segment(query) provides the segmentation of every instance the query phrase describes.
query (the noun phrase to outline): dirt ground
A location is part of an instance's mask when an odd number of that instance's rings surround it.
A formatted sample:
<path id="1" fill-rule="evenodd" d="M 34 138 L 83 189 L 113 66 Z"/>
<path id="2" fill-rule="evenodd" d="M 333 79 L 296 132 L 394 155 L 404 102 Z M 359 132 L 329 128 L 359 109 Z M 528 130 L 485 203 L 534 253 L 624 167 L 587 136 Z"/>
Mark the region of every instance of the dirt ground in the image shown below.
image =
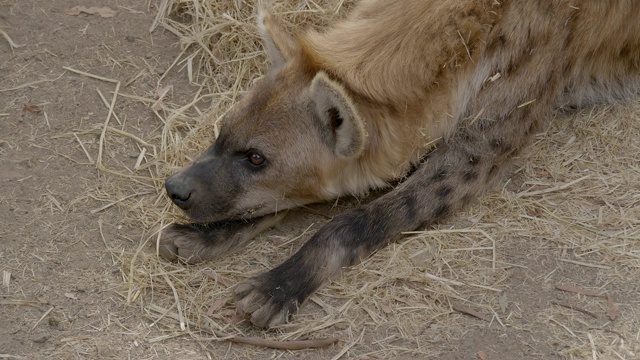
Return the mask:
<path id="1" fill-rule="evenodd" d="M 556 119 L 547 132 L 539 136 L 530 155 L 505 186 L 426 235 L 390 247 L 344 275 L 356 283 L 336 282 L 316 296 L 293 322 L 320 317 L 334 307 L 347 310 L 327 315 L 332 318 L 304 336 L 338 338 L 337 344 L 318 350 L 286 351 L 229 343 L 195 330 L 181 332 L 177 321 L 148 312 L 155 298 L 174 296 L 148 290 L 133 301 L 127 301 L 127 275 L 133 254 L 139 251 L 153 259 L 153 246 L 140 246 L 151 229 L 136 221 L 136 204 L 157 198 L 157 184 L 97 170 L 96 161 L 102 155 L 106 168 L 135 169 L 140 162 L 140 143 L 157 141 L 164 124 L 152 111 L 152 104 L 133 98 L 153 99 L 158 89 L 171 83 L 171 103 L 188 104 L 200 87 L 190 84 L 184 66 L 169 69 L 181 50 L 176 35 L 164 29 L 148 32 L 157 14 L 157 3 L 131 0 L 104 1 L 90 5 L 106 6 L 117 12 L 112 18 L 95 14 L 70 15 L 64 10 L 86 3 L 75 0 L 0 0 L 0 28 L 13 42 L 0 35 L 0 273 L 0 359 L 110 359 L 307 358 L 558 359 L 571 358 L 640 359 L 640 159 L 640 101 L 586 110 L 578 115 Z M 375 279 L 390 268 L 415 265 L 425 247 L 437 253 L 452 253 L 471 264 L 483 264 L 472 279 L 484 278 L 482 285 L 445 296 L 440 292 L 452 287 L 462 287 L 469 278 L 453 275 L 472 271 L 469 264 L 465 270 L 435 271 L 448 265 L 424 258 L 420 266 L 424 273 L 434 273 L 432 290 L 416 289 L 412 278 L 396 274 L 393 280 L 372 284 L 362 279 Z M 324 222 L 341 208 L 352 206 L 359 200 L 345 199 L 337 206 L 315 206 L 314 214 L 296 212 L 280 227 L 260 237 L 275 247 L 289 245 L 269 261 L 276 265 Z M 85 74 L 121 81 L 110 125 L 126 135 L 111 131 L 110 143 L 100 155 L 101 133 L 116 85 Z M 468 235 L 450 229 L 479 228 L 471 234 L 492 239 L 480 250 L 468 251 L 449 242 L 448 238 Z M 241 322 L 226 329 L 233 333 L 259 337 L 286 337 L 288 329 L 265 333 Z M 592 196 L 588 187 L 578 195 L 570 189 L 573 184 L 591 180 L 610 190 L 604 195 Z M 555 167 L 575 162 L 578 155 L 585 159 L 571 168 L 579 172 L 570 178 L 556 176 Z M 592 160 L 613 153 L 623 163 L 615 168 Z M 416 317 L 426 303 L 438 304 L 429 320 Z M 168 264 L 176 271 L 200 272 L 204 268 Z M 225 262 L 224 267 L 248 263 L 242 254 Z M 484 215 L 497 208 L 512 209 L 488 221 Z M 263 268 L 242 266 L 234 269 L 238 276 Z M 375 302 L 384 293 L 394 295 L 393 303 Z M 558 229 L 552 238 L 540 229 L 545 226 Z M 394 325 L 399 321 L 408 323 L 420 320 L 413 328 Z M 580 231 L 563 239 L 565 230 L 574 227 Z M 221 311 L 232 311 L 233 303 L 220 304 Z M 486 249 L 493 249 L 493 268 L 486 255 Z M 567 153 L 582 140 L 581 152 Z M 619 146 L 608 147 L 602 143 L 614 139 Z M 570 213 L 575 210 L 585 216 L 579 221 Z M 346 288 L 353 289 L 350 296 L 339 295 Z M 400 255 L 413 252 L 412 262 Z M 541 191 L 536 185 L 555 184 Z M 473 305 L 483 303 L 481 314 Z M 249 245 L 247 252 L 256 251 L 256 245 Z"/>

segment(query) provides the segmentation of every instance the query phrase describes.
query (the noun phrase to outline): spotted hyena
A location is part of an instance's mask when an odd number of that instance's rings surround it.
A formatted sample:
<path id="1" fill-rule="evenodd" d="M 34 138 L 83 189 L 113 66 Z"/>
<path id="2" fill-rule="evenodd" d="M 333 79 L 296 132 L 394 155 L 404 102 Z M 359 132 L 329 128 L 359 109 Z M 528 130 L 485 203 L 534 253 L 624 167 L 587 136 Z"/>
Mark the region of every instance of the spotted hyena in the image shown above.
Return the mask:
<path id="1" fill-rule="evenodd" d="M 166 180 L 167 195 L 197 223 L 168 228 L 162 241 L 162 255 L 170 259 L 180 255 L 191 261 L 206 260 L 242 244 L 278 219 L 270 215 L 289 208 L 351 194 L 359 195 L 404 178 L 398 187 L 364 206 L 337 216 L 321 228 L 296 254 L 274 269 L 239 283 L 234 289 L 236 308 L 257 326 L 266 327 L 283 323 L 325 282 L 408 231 L 435 223 L 462 207 L 495 182 L 555 109 L 636 96 L 640 89 L 640 0 L 456 0 L 370 0 L 361 2 L 346 18 L 321 32 L 309 30 L 294 37 L 283 31 L 265 11 L 259 14 L 259 26 L 271 66 L 263 79 L 227 114 L 217 140 L 198 160 Z"/>

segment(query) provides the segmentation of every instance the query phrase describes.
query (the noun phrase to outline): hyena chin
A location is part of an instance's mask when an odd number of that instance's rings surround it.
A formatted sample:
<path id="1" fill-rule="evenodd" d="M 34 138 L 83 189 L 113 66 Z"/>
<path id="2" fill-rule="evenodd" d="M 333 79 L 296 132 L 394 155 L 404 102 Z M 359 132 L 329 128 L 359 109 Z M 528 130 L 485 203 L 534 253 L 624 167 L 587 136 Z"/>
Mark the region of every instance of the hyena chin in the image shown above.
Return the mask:
<path id="1" fill-rule="evenodd" d="M 242 282 L 233 289 L 238 311 L 261 328 L 285 323 L 304 301 L 329 279 L 409 231 L 432 224 L 460 208 L 495 183 L 553 110 L 638 96 L 640 82 L 640 1 L 604 0 L 591 1 L 485 0 L 371 0 L 360 3 L 347 17 L 323 32 L 308 31 L 294 37 L 282 30 L 266 12 L 260 12 L 258 24 L 271 65 L 266 75 L 226 116 L 218 138 L 199 160 L 167 179 L 166 188 L 170 199 L 200 224 L 170 227 L 163 235 L 163 257 L 186 256 L 190 262 L 213 258 L 241 245 L 276 221 L 282 210 L 385 186 L 389 181 L 406 178 L 397 188 L 362 207 L 336 216 L 308 240 L 297 253 L 276 268 Z M 418 168 L 408 177 L 410 168 Z"/>

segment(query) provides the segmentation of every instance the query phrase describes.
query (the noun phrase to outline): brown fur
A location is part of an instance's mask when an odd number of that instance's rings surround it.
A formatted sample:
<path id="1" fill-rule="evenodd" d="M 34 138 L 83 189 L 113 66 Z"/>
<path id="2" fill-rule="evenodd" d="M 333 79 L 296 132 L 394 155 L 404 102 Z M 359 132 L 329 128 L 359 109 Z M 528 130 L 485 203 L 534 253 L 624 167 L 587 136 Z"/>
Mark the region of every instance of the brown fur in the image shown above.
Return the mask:
<path id="1" fill-rule="evenodd" d="M 259 326 L 272 326 L 283 322 L 325 281 L 405 232 L 440 220 L 495 183 L 553 110 L 637 96 L 640 86 L 640 2 L 629 0 L 587 0 L 577 3 L 566 0 L 470 0 L 450 1 L 428 0 L 365 0 L 345 19 L 323 32 L 310 31 L 293 38 L 276 25 L 269 14 L 261 13 L 261 29 L 272 66 L 263 80 L 228 114 L 219 139 L 201 161 L 168 180 L 168 192 L 195 220 L 208 221 L 262 215 L 311 202 L 327 200 L 348 194 L 361 194 L 405 176 L 411 167 L 418 166 L 416 172 L 394 190 L 362 208 L 339 216 L 322 228 L 297 254 L 275 269 L 240 284 L 236 290 L 237 308 Z M 265 166 L 241 171 L 229 166 L 244 166 L 235 154 L 254 148 L 267 158 Z"/>

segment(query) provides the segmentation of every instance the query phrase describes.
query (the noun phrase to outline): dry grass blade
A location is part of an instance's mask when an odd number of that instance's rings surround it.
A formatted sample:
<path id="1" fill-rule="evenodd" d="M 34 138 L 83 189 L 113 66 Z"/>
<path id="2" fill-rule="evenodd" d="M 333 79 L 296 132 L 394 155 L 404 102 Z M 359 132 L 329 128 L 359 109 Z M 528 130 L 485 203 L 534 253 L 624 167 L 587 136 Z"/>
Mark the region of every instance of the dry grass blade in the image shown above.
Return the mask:
<path id="1" fill-rule="evenodd" d="M 202 330 L 218 337 L 220 341 L 250 345 L 275 349 L 288 350 L 297 350 L 321 348 L 330 346 L 340 341 L 336 338 L 320 339 L 315 339 L 295 340 L 283 341 L 273 340 L 255 337 L 247 337 L 228 334 L 218 330 L 214 330 L 205 325 L 199 325 L 191 321 L 185 320 L 189 327 Z M 149 309 L 161 314 L 163 317 L 167 317 L 182 321 L 182 315 L 166 310 L 152 304 Z"/>
<path id="2" fill-rule="evenodd" d="M 27 45 L 21 44 L 17 44 L 14 42 L 12 40 L 6 32 L 1 29 L 0 30 L 0 35 L 1 35 L 6 39 L 10 46 L 13 52 L 14 47 L 15 48 L 20 48 L 25 46 Z"/>
<path id="3" fill-rule="evenodd" d="M 94 160 L 93 159 L 87 150 L 82 142 L 74 132 L 74 136 L 81 147 L 86 156 L 89 161 L 90 164 L 94 164 Z"/>
<path id="4" fill-rule="evenodd" d="M 119 83 L 119 80 L 111 79 L 97 75 L 89 73 L 69 67 L 65 66 L 64 65 L 63 69 L 77 74 L 80 75 L 111 83 Z"/>
<path id="5" fill-rule="evenodd" d="M 463 305 L 457 304 L 452 304 L 452 309 L 461 313 L 466 314 L 485 321 L 490 322 L 491 322 L 491 318 L 469 307 Z"/>
<path id="6" fill-rule="evenodd" d="M 217 336 L 224 338 L 224 341 L 269 348 L 275 349 L 288 350 L 316 349 L 330 346 L 338 342 L 339 340 L 334 338 L 326 339 L 302 340 L 279 341 L 253 337 L 249 337 L 233 336 L 215 331 L 211 331 Z"/>
<path id="7" fill-rule="evenodd" d="M 521 193 L 518 194 L 518 197 L 536 196 L 553 192 L 567 189 L 578 183 L 591 177 L 591 175 L 585 175 L 585 176 L 564 184 L 556 186 L 553 187 L 548 189 L 536 191 L 532 191 Z"/>
<path id="8" fill-rule="evenodd" d="M 553 301 L 552 300 L 552 304 L 567 308 L 573 310 L 577 311 L 590 316 L 593 318 L 599 318 L 599 316 L 598 315 L 594 313 L 580 308 L 571 304 L 564 303 Z"/>
<path id="9" fill-rule="evenodd" d="M 581 261 L 572 260 L 568 259 L 559 259 L 559 261 L 560 261 L 577 265 L 588 267 L 598 268 L 608 270 L 612 268 L 612 267 L 607 265 L 593 264 Z"/>
<path id="10" fill-rule="evenodd" d="M 108 113 L 103 126 L 102 131 L 100 135 L 99 141 L 98 154 L 96 162 L 96 166 L 102 167 L 103 161 L 104 144 L 105 140 L 106 133 L 109 126 L 109 122 L 111 118 L 119 90 L 121 82 L 117 81 L 115 90 L 112 99 L 111 103 L 108 109 Z"/>
<path id="11" fill-rule="evenodd" d="M 53 82 L 57 80 L 64 75 L 64 73 L 53 79 L 46 79 L 25 83 L 15 87 L 4 89 L 0 89 L 0 92 L 6 92 L 13 91 L 25 88 L 27 87 L 31 87 L 42 83 Z"/>
<path id="12" fill-rule="evenodd" d="M 47 303 L 35 301 L 23 300 L 0 300 L 0 305 L 10 305 L 25 306 L 38 307 L 44 305 L 48 305 Z"/>
<path id="13" fill-rule="evenodd" d="M 365 329 L 363 328 L 358 338 L 356 339 L 345 347 L 336 355 L 331 359 L 333 360 L 337 360 L 341 358 L 344 355 L 354 346 L 361 341 L 364 335 Z"/>
<path id="14" fill-rule="evenodd" d="M 614 303 L 612 296 L 608 295 L 607 296 L 607 312 L 609 317 L 611 321 L 614 321 L 617 317 L 617 312 L 618 314 L 617 308 Z"/>
<path id="15" fill-rule="evenodd" d="M 585 295 L 587 296 L 598 297 L 603 296 L 592 291 L 585 289 L 579 287 L 562 284 L 557 284 L 556 283 L 555 288 L 562 291 L 568 292 Z"/>
<path id="16" fill-rule="evenodd" d="M 166 273 L 161 274 L 164 278 L 166 282 L 170 287 L 173 293 L 175 301 L 175 304 L 178 311 L 178 318 L 180 325 L 180 329 L 183 331 L 187 330 L 186 329 L 186 321 L 183 315 L 182 311 L 182 307 L 180 299 L 178 292 L 173 284 L 173 283 L 169 278 Z"/>
<path id="17" fill-rule="evenodd" d="M 32 332 L 42 320 L 54 309 L 54 307 L 50 307 L 36 322 L 30 329 Z"/>
<path id="18" fill-rule="evenodd" d="M 153 31 L 158 25 L 160 23 L 164 20 L 164 17 L 169 15 L 170 11 L 173 7 L 174 0 L 162 0 L 159 5 L 157 14 L 149 30 L 149 32 L 153 32 Z"/>

